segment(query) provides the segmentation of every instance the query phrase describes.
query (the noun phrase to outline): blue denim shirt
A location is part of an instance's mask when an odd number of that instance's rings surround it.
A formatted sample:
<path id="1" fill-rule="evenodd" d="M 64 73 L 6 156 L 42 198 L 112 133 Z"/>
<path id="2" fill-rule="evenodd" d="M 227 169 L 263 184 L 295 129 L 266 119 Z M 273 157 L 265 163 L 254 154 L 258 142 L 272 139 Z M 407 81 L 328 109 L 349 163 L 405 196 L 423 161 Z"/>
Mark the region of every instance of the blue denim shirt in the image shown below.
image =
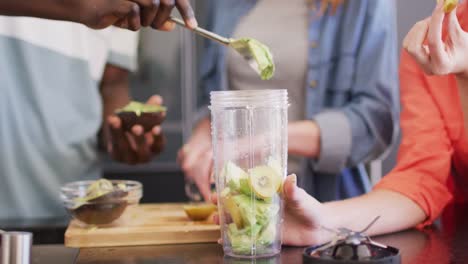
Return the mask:
<path id="1" fill-rule="evenodd" d="M 398 65 L 395 2 L 388 0 L 349 0 L 334 13 L 320 16 L 314 11 L 310 10 L 308 68 L 306 88 L 306 117 L 318 124 L 321 134 L 320 156 L 316 159 L 309 159 L 304 165 L 305 175 L 299 175 L 302 179 L 302 186 L 320 200 L 331 200 L 361 194 L 369 189 L 368 179 L 363 164 L 381 157 L 396 138 L 399 120 Z M 206 97 L 210 91 L 228 89 L 226 62 L 226 48 L 214 42 L 207 42 L 201 69 L 202 83 Z M 231 36 L 240 19 L 255 6 L 257 0 L 215 0 L 211 6 L 213 13 L 210 29 L 223 36 Z"/>

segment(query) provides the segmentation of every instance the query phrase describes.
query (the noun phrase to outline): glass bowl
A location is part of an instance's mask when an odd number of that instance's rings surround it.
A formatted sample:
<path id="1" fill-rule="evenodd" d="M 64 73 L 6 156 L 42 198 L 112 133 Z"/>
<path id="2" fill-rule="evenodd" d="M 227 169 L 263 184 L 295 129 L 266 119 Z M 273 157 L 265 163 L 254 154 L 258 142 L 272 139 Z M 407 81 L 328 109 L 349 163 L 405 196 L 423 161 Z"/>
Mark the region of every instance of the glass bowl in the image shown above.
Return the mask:
<path id="1" fill-rule="evenodd" d="M 61 188 L 61 198 L 66 209 L 74 220 L 80 224 L 86 226 L 103 226 L 112 224 L 118 221 L 129 208 L 138 205 L 143 193 L 141 183 L 135 181 L 115 180 L 110 180 L 115 190 L 85 201 L 84 199 L 87 195 L 88 187 L 96 181 L 81 181 L 69 183 L 65 185 Z"/>

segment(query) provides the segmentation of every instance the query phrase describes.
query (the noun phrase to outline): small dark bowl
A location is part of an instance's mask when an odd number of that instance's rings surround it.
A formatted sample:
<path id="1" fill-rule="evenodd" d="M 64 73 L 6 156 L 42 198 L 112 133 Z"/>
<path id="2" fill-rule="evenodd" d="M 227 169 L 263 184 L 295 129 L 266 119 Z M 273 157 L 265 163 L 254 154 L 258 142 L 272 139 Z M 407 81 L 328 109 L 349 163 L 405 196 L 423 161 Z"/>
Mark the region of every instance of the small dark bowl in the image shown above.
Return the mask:
<path id="1" fill-rule="evenodd" d="M 122 126 L 125 131 L 130 131 L 134 125 L 141 125 L 144 129 L 145 133 L 151 131 L 153 127 L 161 125 L 164 120 L 166 116 L 166 112 L 153 112 L 155 113 L 147 112 L 142 113 L 138 116 L 135 112 L 121 112 L 117 113 L 120 118 L 122 122 Z"/>
<path id="2" fill-rule="evenodd" d="M 68 209 L 69 213 L 74 217 L 82 222 L 89 224 L 96 225 L 103 225 L 110 224 L 121 216 L 125 210 L 128 204 L 126 200 L 122 200 L 128 195 L 128 192 L 120 190 L 114 191 L 94 199 L 89 200 L 89 202 L 77 208 L 73 209 Z"/>
<path id="3" fill-rule="evenodd" d="M 95 204 L 86 204 L 79 207 L 75 209 L 70 209 L 68 210 L 71 215 L 78 220 L 89 225 L 105 225 L 110 224 L 116 220 L 122 215 L 125 210 L 127 206 L 127 201 L 121 201 L 119 202 L 107 202 Z"/>

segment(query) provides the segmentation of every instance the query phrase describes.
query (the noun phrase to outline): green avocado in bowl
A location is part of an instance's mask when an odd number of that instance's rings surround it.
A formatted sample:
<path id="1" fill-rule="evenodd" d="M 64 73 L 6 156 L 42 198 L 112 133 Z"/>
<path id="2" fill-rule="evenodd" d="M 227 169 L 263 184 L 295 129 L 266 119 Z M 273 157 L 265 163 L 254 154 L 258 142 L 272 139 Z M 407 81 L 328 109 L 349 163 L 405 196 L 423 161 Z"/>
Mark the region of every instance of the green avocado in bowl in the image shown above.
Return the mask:
<path id="1" fill-rule="evenodd" d="M 116 113 L 120 118 L 122 122 L 122 126 L 125 131 L 130 131 L 134 125 L 141 125 L 144 129 L 145 132 L 149 132 L 154 127 L 160 125 L 164 121 L 166 114 L 167 108 L 163 106 L 155 105 L 150 105 L 135 101 L 132 101 L 124 107 L 117 110 Z"/>
<path id="2" fill-rule="evenodd" d="M 67 184 L 61 188 L 61 196 L 64 203 L 65 207 L 72 217 L 84 225 L 95 226 L 108 225 L 119 219 L 124 213 L 128 207 L 138 204 L 142 196 L 142 184 L 134 181 L 125 181 L 100 179 L 96 181 L 80 181 Z"/>

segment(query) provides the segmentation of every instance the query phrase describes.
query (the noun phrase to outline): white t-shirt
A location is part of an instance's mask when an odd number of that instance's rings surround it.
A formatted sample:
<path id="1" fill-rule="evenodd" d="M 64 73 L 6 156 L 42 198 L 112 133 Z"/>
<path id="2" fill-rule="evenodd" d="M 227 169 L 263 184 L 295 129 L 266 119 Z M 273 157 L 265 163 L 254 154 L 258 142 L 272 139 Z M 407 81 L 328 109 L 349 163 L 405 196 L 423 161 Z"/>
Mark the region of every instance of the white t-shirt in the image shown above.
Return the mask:
<path id="1" fill-rule="evenodd" d="M 59 194 L 61 185 L 72 181 L 98 178 L 100 174 L 97 147 L 97 134 L 102 122 L 102 104 L 98 86 L 107 62 L 131 70 L 136 70 L 136 57 L 138 37 L 136 33 L 115 28 L 97 31 L 78 24 L 32 18 L 0 16 L 0 219 L 37 218 L 61 217 L 65 215 Z"/>

